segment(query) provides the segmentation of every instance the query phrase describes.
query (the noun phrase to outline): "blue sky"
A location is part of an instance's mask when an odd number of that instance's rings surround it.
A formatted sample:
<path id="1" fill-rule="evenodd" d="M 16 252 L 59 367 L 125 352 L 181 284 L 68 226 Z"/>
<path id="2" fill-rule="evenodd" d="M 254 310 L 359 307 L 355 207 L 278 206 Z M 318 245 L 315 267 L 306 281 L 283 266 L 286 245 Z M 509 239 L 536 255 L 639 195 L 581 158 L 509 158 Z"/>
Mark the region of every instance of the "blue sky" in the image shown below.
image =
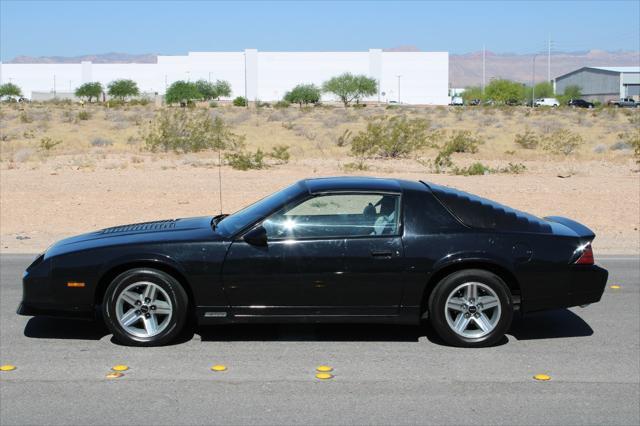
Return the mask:
<path id="1" fill-rule="evenodd" d="M 484 42 L 490 51 L 501 53 L 528 53 L 543 50 L 549 33 L 557 51 L 579 51 L 592 49 L 615 50 L 640 50 L 640 1 L 541 1 L 403 2 L 399 1 L 311 2 L 298 1 L 282 2 L 134 1 L 34 1 L 0 0 L 0 59 L 6 61 L 18 55 L 43 56 L 55 55 L 68 56 L 106 52 L 184 54 L 189 51 L 232 51 L 247 48 L 280 51 L 364 50 L 376 47 L 384 48 L 402 45 L 414 45 L 422 50 L 464 53 L 480 50 Z"/>

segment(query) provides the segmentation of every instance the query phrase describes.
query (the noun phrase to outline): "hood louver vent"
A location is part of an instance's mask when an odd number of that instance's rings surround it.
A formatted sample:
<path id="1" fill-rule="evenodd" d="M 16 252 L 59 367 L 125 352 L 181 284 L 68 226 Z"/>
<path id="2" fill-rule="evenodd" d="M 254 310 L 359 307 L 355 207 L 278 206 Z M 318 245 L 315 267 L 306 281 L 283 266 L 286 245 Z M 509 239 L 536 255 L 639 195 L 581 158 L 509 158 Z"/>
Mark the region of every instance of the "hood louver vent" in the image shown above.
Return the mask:
<path id="1" fill-rule="evenodd" d="M 103 234 L 108 234 L 128 232 L 155 231 L 169 229 L 174 228 L 176 223 L 176 219 L 172 219 L 168 220 L 164 220 L 132 224 L 113 227 L 103 229 L 100 233 Z"/>

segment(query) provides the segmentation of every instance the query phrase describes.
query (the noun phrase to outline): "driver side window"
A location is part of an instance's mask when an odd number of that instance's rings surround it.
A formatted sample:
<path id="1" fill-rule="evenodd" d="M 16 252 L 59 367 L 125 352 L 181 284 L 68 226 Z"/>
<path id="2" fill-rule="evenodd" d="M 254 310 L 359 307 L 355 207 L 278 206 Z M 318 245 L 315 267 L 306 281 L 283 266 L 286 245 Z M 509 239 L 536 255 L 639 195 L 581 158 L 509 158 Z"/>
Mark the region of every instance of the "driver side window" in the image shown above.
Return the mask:
<path id="1" fill-rule="evenodd" d="M 359 236 L 396 235 L 399 231 L 400 195 L 368 193 L 370 194 L 336 194 L 320 195 L 306 200 L 296 205 L 287 206 L 270 216 L 263 223 L 269 239 L 294 238 L 345 238 Z"/>

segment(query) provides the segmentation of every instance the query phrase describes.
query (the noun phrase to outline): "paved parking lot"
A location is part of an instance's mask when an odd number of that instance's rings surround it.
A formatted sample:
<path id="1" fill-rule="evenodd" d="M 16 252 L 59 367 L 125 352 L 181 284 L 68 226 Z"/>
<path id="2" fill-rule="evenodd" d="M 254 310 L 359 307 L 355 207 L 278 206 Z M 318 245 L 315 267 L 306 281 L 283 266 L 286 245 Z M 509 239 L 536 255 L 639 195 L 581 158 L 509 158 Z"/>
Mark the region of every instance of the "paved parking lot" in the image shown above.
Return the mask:
<path id="1" fill-rule="evenodd" d="M 184 336 L 181 343 L 164 348 L 132 348 L 115 345 L 103 327 L 93 323 L 17 316 L 14 311 L 21 297 L 20 280 L 22 271 L 34 256 L 2 255 L 0 261 L 0 364 L 16 364 L 16 371 L 0 372 L 0 424 L 297 424 L 616 424 L 640 424 L 640 262 L 636 256 L 600 257 L 600 263 L 610 270 L 610 285 L 620 285 L 619 290 L 608 287 L 602 301 L 585 309 L 569 309 L 531 315 L 515 322 L 506 342 L 496 347 L 477 350 L 444 347 L 427 327 L 387 326 L 279 326 L 275 325 L 206 327 Z M 314 378 L 315 367 L 322 364 L 333 366 L 335 377 L 325 382 Z M 114 364 L 127 364 L 130 368 L 122 378 L 108 380 L 105 376 Z M 550 374 L 552 381 L 538 383 L 531 378 L 538 373 Z M 225 364 L 229 370 L 217 374 L 209 369 L 214 364 Z"/>

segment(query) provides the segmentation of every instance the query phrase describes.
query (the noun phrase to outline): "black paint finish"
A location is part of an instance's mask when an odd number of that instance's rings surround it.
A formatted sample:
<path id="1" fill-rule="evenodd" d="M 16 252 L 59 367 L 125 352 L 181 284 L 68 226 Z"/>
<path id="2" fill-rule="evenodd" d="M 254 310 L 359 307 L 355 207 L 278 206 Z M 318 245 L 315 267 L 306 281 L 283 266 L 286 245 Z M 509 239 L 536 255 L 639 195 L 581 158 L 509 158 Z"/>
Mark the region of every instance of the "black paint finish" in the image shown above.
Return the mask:
<path id="1" fill-rule="evenodd" d="M 93 316 L 107 286 L 119 273 L 138 266 L 154 267 L 174 275 L 186 289 L 199 322 L 212 323 L 259 321 L 284 322 L 362 322 L 417 323 L 425 313 L 425 301 L 437 282 L 451 272 L 466 268 L 484 268 L 496 273 L 509 285 L 512 297 L 524 312 L 599 302 L 607 280 L 607 271 L 594 265 L 573 265 L 579 248 L 596 237 L 592 231 L 577 222 L 562 217 L 538 218 L 478 197 L 445 187 L 392 179 L 354 178 L 323 178 L 299 182 L 231 216 L 189 218 L 119 226 L 62 240 L 53 245 L 28 268 L 23 278 L 23 299 L 18 312 L 27 315 Z M 395 193 L 401 196 L 400 235 L 376 235 L 356 237 L 269 240 L 265 245 L 248 242 L 242 237 L 260 226 L 264 218 L 282 208 L 322 193 Z M 69 281 L 86 283 L 84 288 L 66 286 Z"/>

